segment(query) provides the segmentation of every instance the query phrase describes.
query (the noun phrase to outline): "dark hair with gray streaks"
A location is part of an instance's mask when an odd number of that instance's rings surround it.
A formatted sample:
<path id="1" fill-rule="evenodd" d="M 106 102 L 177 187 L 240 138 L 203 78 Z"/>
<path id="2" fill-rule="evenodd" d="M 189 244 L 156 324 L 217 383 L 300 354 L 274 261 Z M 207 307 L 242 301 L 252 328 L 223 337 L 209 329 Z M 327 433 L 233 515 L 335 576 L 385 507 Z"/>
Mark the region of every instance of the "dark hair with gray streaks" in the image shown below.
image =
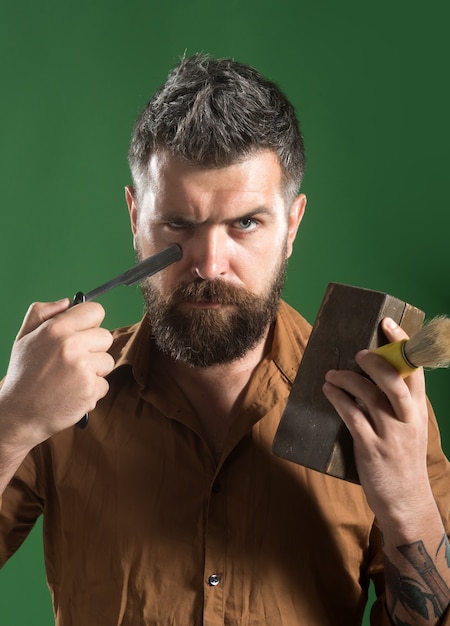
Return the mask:
<path id="1" fill-rule="evenodd" d="M 277 154 L 283 173 L 284 192 L 291 201 L 298 192 L 304 172 L 305 158 L 303 141 L 294 108 L 276 84 L 264 78 L 252 67 L 229 59 L 214 59 L 204 54 L 196 54 L 182 60 L 170 73 L 166 82 L 154 95 L 136 121 L 128 154 L 133 181 L 138 193 L 145 188 L 149 161 L 152 155 L 159 150 L 168 150 L 173 156 L 205 169 L 223 167 L 242 160 L 264 149 L 271 149 Z"/>

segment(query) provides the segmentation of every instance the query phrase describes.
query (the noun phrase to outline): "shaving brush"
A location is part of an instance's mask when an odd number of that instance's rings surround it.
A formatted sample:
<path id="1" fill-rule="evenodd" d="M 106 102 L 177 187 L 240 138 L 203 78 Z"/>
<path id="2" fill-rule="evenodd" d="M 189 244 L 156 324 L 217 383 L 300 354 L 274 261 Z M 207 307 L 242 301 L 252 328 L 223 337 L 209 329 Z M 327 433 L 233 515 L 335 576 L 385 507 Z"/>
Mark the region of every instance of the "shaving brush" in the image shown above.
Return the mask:
<path id="1" fill-rule="evenodd" d="M 373 350 L 391 364 L 402 376 L 406 377 L 419 368 L 423 367 L 432 369 L 450 366 L 450 319 L 444 316 L 437 316 L 422 326 L 411 338 L 386 344 Z"/>

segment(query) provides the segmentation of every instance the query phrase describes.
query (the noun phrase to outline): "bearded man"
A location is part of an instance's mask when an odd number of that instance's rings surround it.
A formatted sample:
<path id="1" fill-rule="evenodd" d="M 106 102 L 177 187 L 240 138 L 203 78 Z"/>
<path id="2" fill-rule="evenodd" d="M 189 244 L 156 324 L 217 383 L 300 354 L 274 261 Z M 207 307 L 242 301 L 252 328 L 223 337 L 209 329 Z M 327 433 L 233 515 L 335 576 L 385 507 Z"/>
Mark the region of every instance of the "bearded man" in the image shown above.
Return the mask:
<path id="1" fill-rule="evenodd" d="M 378 356 L 364 351 L 355 356 L 365 376 L 345 371 L 329 371 L 322 389 L 352 432 L 361 487 L 276 458 L 270 448 L 310 333 L 310 325 L 280 298 L 288 259 L 307 203 L 299 191 L 305 163 L 303 141 L 293 107 L 278 87 L 250 67 L 231 60 L 196 55 L 181 61 L 147 105 L 135 125 L 128 156 L 134 185 L 125 188 L 137 258 L 141 260 L 176 242 L 184 252 L 181 260 L 142 282 L 147 314 L 140 323 L 110 333 L 101 327 L 103 309 L 91 302 L 69 308 L 69 300 L 32 306 L 19 333 L 0 395 L 0 485 L 3 495 L 0 522 L 0 561 L 5 562 L 23 541 L 39 515 L 43 513 L 46 568 L 58 626 L 206 625 L 349 626 L 361 624 L 369 581 L 374 580 L 378 598 L 371 612 L 374 626 L 449 624 L 450 574 L 448 564 L 449 467 L 440 447 L 436 422 L 426 398 L 422 371 L 404 380 Z M 389 319 L 382 324 L 388 341 L 404 338 L 403 331 Z M 72 426 L 89 410 L 89 426 L 83 431 Z"/>

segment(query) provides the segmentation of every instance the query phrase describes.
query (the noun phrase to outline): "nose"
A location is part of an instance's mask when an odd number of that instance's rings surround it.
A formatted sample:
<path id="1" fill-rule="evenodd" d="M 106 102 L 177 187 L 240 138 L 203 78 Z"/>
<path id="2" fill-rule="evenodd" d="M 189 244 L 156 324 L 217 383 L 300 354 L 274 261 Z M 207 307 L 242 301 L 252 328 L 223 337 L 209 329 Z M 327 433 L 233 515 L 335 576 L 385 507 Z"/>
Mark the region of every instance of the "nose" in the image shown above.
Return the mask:
<path id="1" fill-rule="evenodd" d="M 203 229 L 199 228 L 192 242 L 193 247 L 192 258 L 192 268 L 194 276 L 207 280 L 212 280 L 226 274 L 229 268 L 226 235 L 218 227 L 214 228 Z"/>

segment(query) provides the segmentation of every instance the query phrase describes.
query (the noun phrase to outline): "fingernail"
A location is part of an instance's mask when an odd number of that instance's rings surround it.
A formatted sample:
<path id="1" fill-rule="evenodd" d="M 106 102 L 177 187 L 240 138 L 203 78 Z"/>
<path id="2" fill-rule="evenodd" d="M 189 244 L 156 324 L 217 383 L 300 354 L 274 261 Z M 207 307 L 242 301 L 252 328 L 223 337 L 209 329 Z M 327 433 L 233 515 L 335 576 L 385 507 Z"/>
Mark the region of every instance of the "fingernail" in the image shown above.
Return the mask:
<path id="1" fill-rule="evenodd" d="M 364 350 L 360 350 L 355 356 L 355 359 L 357 362 L 365 357 L 370 351 L 366 349 L 362 349 Z"/>
<path id="2" fill-rule="evenodd" d="M 386 318 L 385 319 L 385 324 L 387 328 L 391 330 L 394 330 L 399 327 L 398 326 L 392 318 L 388 317 Z"/>

